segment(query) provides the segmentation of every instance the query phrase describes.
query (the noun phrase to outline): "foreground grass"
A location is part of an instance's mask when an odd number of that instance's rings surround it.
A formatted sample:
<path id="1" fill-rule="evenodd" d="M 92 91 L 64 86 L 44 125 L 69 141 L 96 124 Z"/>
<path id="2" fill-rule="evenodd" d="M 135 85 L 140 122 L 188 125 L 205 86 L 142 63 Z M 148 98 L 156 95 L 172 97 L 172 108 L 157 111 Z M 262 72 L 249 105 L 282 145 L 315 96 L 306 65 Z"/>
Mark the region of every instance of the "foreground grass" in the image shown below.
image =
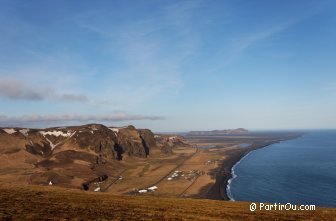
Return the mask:
<path id="1" fill-rule="evenodd" d="M 83 192 L 79 190 L 73 190 L 53 187 L 31 186 L 17 186 L 6 184 L 0 184 L 0 220 L 103 220 L 268 220 L 336 220 L 336 209 L 318 208 L 314 211 L 263 211 L 249 212 L 249 203 L 241 202 L 231 202 L 207 200 L 164 198 L 145 196 L 117 196 L 101 193 Z"/>

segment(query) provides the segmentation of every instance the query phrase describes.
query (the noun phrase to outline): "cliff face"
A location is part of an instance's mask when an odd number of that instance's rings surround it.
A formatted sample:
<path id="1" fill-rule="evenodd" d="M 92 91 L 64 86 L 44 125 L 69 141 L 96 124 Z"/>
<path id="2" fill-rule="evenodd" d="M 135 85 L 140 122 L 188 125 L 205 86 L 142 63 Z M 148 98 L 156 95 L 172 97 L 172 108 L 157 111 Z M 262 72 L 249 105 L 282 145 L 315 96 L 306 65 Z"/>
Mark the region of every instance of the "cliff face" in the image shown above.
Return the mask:
<path id="1" fill-rule="evenodd" d="M 146 129 L 139 130 L 132 126 L 122 127 L 108 127 L 98 124 L 89 124 L 89 125 L 66 127 L 60 127 L 41 129 L 13 128 L 0 128 L 0 179 L 2 174 L 14 177 L 14 174 L 7 171 L 14 171 L 21 175 L 24 173 L 32 175 L 27 179 L 30 183 L 47 185 L 49 181 L 71 185 L 78 180 L 84 181 L 105 174 L 112 176 L 116 175 L 122 166 L 117 161 L 122 161 L 127 157 L 136 157 L 145 158 L 156 148 L 160 149 L 157 145 L 154 135 L 150 130 Z"/>
<path id="2" fill-rule="evenodd" d="M 22 140 L 22 146 L 21 147 L 31 154 L 40 156 L 46 158 L 51 157 L 63 151 L 71 149 L 77 151 L 83 151 L 96 154 L 99 159 L 97 160 L 122 160 L 124 154 L 127 154 L 128 156 L 145 157 L 149 155 L 151 149 L 156 147 L 156 143 L 154 135 L 151 131 L 146 129 L 138 130 L 135 127 L 131 126 L 119 128 L 111 127 L 110 128 L 103 125 L 95 124 L 73 127 L 51 128 L 41 129 L 43 130 L 13 128 L 1 129 L 0 141 L 9 138 Z"/>
<path id="3" fill-rule="evenodd" d="M 180 136 L 172 135 L 156 135 L 154 136 L 158 147 L 160 147 L 162 153 L 167 154 L 171 154 L 173 153 L 173 149 L 177 147 L 190 146 L 187 142 L 184 137 Z"/>

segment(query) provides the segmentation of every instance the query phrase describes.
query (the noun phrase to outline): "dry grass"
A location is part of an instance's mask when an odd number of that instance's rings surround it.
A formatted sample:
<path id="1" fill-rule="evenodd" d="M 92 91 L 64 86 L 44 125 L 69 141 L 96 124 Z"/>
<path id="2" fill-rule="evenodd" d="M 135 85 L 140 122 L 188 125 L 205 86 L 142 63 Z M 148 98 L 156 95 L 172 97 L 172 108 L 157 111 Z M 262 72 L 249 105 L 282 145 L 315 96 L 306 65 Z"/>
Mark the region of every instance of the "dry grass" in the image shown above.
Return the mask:
<path id="1" fill-rule="evenodd" d="M 151 165 L 147 162 L 146 162 L 141 172 L 138 176 L 141 177 L 147 172 L 148 172 L 149 169 Z"/>
<path id="2" fill-rule="evenodd" d="M 249 203 L 205 200 L 165 198 L 138 196 L 118 196 L 101 193 L 83 192 L 79 190 L 72 190 L 55 187 L 31 186 L 17 186 L 6 184 L 0 184 L 0 219 L 3 220 L 106 220 L 268 220 L 335 220 L 336 214 L 336 209 L 318 208 L 314 211 L 306 211 L 302 212 L 298 211 L 265 211 L 249 212 Z"/>

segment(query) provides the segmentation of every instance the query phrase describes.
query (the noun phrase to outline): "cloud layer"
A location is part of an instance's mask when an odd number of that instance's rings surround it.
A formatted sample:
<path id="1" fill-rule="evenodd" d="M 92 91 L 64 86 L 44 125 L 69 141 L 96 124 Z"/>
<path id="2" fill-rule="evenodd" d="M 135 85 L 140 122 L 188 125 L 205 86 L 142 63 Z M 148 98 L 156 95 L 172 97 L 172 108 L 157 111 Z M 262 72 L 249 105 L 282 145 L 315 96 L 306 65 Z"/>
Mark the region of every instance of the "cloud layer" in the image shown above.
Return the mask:
<path id="1" fill-rule="evenodd" d="M 93 122 L 97 123 L 106 122 L 120 122 L 127 121 L 150 120 L 162 120 L 165 118 L 161 116 L 150 116 L 133 114 L 121 113 L 113 113 L 115 114 L 99 115 L 26 115 L 14 117 L 4 115 L 0 115 L 0 125 L 3 126 L 30 125 L 28 124 L 45 124 L 54 123 L 58 124 L 79 123 L 89 123 Z"/>
<path id="2" fill-rule="evenodd" d="M 55 100 L 69 102 L 77 101 L 80 102 L 84 102 L 88 101 L 87 96 L 82 94 L 69 94 L 71 93 L 60 94 L 56 93 L 53 88 L 35 87 L 28 86 L 24 84 L 20 81 L 13 79 L 0 79 L 0 96 L 4 97 L 8 99 L 19 100 L 29 100 L 33 101 L 44 100 Z"/>

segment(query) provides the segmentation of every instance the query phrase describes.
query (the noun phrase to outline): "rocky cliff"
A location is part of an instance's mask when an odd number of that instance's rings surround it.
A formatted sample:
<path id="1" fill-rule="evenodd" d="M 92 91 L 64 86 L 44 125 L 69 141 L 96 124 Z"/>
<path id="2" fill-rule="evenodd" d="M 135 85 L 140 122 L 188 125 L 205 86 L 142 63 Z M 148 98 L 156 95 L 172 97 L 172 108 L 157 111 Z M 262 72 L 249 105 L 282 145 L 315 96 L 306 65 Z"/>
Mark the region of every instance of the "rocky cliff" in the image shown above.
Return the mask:
<path id="1" fill-rule="evenodd" d="M 80 186 L 78 182 L 99 176 L 103 174 L 109 175 L 115 175 L 121 170 L 122 164 L 118 163 L 126 158 L 146 158 L 154 152 L 164 154 L 171 154 L 174 146 L 168 145 L 167 140 L 157 140 L 152 132 L 147 129 L 137 129 L 133 126 L 119 127 L 108 127 L 98 124 L 89 124 L 89 125 L 65 127 L 58 127 L 42 129 L 14 128 L 0 128 L 0 175 L 10 176 L 19 171 L 26 171 L 25 174 L 30 174 L 27 179 L 29 183 L 39 184 L 58 183 Z"/>
<path id="2" fill-rule="evenodd" d="M 150 150 L 157 146 L 153 133 L 147 129 L 137 129 L 133 126 L 121 127 L 107 127 L 103 125 L 95 124 L 81 126 L 49 128 L 37 130 L 38 129 L 14 128 L 4 128 L 0 129 L 0 144 L 9 143 L 7 139 L 22 141 L 20 146 L 16 147 L 20 149 L 24 148 L 28 153 L 46 158 L 53 156 L 67 150 L 84 151 L 94 153 L 99 157 L 106 160 L 122 160 L 124 155 L 139 157 L 146 157 L 150 154 Z"/>

